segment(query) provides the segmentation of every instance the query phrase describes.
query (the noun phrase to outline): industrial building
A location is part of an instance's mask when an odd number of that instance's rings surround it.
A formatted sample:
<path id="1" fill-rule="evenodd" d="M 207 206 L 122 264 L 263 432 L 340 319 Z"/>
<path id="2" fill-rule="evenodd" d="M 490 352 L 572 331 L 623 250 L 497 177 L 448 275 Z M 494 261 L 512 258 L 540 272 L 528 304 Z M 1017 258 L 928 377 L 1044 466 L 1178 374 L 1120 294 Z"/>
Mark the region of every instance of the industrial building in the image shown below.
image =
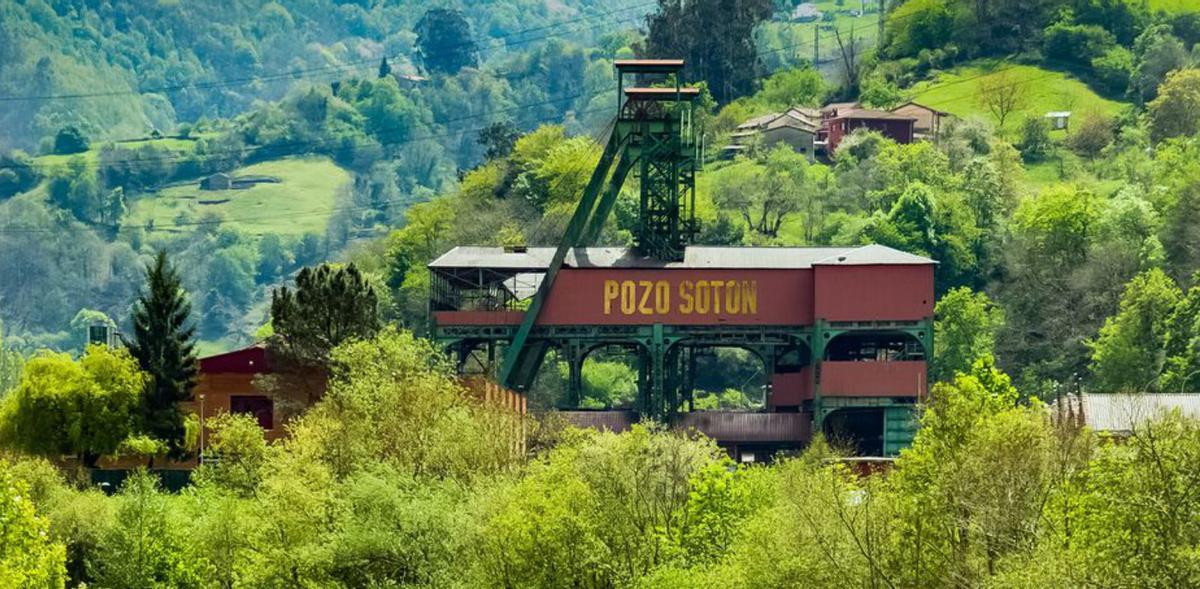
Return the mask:
<path id="1" fill-rule="evenodd" d="M 866 455 L 891 455 L 911 441 L 913 405 L 927 392 L 927 361 L 932 334 L 934 261 L 878 245 L 839 248 L 794 248 L 688 247 L 680 262 L 652 260 L 623 248 L 581 248 L 570 250 L 529 337 L 548 346 L 568 363 L 570 376 L 565 411 L 578 410 L 584 360 L 594 351 L 617 345 L 634 350 L 645 382 L 662 381 L 661 418 L 700 429 L 727 446 L 776 449 L 803 446 L 818 426 L 836 437 L 848 437 Z M 466 361 L 473 352 L 494 358 L 513 339 L 526 314 L 529 299 L 549 268 L 555 248 L 457 247 L 430 264 L 433 286 L 430 304 L 435 336 Z M 689 412 L 688 355 L 711 347 L 737 347 L 751 351 L 761 362 L 770 382 L 765 411 L 750 414 Z M 644 414 L 656 414 L 649 398 L 638 407 L 608 415 L 567 413 L 582 423 L 621 429 Z"/>
<path id="2" fill-rule="evenodd" d="M 860 455 L 894 455 L 911 442 L 915 429 L 914 408 L 927 389 L 926 358 L 931 354 L 935 261 L 877 245 L 825 248 L 725 248 L 696 246 L 695 179 L 699 165 L 701 132 L 692 109 L 700 90 L 682 86 L 683 60 L 617 60 L 618 106 L 607 144 L 557 248 L 456 247 L 431 263 L 431 333 L 466 366 L 470 359 L 500 385 L 521 394 L 531 390 L 550 351 L 569 367 L 565 396 L 556 407 L 575 423 L 619 430 L 645 418 L 706 433 L 744 460 L 806 445 L 817 430 L 855 447 Z M 692 401 L 697 353 L 720 347 L 745 349 L 757 356 L 770 382 L 763 410 L 750 412 L 696 411 Z M 580 412 L 584 361 L 599 349 L 627 349 L 638 367 L 636 402 L 624 411 Z M 596 247 L 627 176 L 638 178 L 638 207 L 631 248 Z M 911 132 L 915 119 L 891 114 Z M 845 113 L 829 113 L 830 123 L 847 120 Z"/>

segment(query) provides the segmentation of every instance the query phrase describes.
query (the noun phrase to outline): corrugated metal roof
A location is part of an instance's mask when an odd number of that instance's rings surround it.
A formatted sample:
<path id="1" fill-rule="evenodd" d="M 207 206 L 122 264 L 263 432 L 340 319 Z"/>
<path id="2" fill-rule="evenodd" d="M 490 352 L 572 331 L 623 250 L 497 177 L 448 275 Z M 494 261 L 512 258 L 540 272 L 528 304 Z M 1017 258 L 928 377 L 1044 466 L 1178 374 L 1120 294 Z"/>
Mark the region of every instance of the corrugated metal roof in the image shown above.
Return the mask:
<path id="1" fill-rule="evenodd" d="M 843 247 L 726 247 L 694 246 L 686 248 L 683 262 L 666 262 L 638 257 L 629 248 L 577 248 L 568 253 L 564 263 L 567 267 L 588 268 L 702 268 L 727 269 L 804 269 L 819 265 L 919 265 L 936 264 L 933 260 L 880 245 Z M 514 270 L 536 270 L 548 268 L 556 248 L 530 248 L 521 252 L 506 251 L 501 247 L 480 247 L 460 246 L 451 250 L 429 264 L 429 268 L 488 268 Z"/>
<path id="2" fill-rule="evenodd" d="M 844 113 L 839 111 L 835 118 L 842 119 L 860 119 L 883 120 L 903 120 L 916 121 L 915 117 L 884 111 L 865 109 L 858 109 Z"/>
<path id="3" fill-rule="evenodd" d="M 1094 430 L 1112 432 L 1131 432 L 1138 426 L 1161 415 L 1167 411 L 1178 409 L 1186 416 L 1200 419 L 1200 393 L 1143 393 L 1139 394 L 1085 394 L 1080 397 L 1085 423 Z"/>

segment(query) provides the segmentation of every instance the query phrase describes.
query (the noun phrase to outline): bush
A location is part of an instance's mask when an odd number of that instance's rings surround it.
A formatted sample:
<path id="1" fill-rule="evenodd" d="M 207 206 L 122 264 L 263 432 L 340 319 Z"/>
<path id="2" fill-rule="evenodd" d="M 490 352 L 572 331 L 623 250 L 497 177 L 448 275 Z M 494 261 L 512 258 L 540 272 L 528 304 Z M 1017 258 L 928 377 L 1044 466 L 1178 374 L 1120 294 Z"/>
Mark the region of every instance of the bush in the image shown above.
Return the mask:
<path id="1" fill-rule="evenodd" d="M 1053 146 L 1050 136 L 1050 124 L 1045 118 L 1036 116 L 1029 116 L 1024 121 L 1021 128 L 1021 136 L 1018 147 L 1024 159 L 1029 162 L 1041 161 L 1047 157 Z"/>
<path id="2" fill-rule="evenodd" d="M 1095 78 L 1104 89 L 1114 95 L 1122 95 L 1128 90 L 1131 74 L 1132 76 L 1134 58 L 1132 52 L 1122 47 L 1112 47 L 1102 55 L 1092 59 L 1091 64 Z"/>
<path id="3" fill-rule="evenodd" d="M 1043 45 L 1045 58 L 1087 67 L 1091 64 L 1092 60 L 1104 56 L 1106 52 L 1116 44 L 1115 36 L 1097 25 L 1077 25 L 1060 22 L 1046 27 Z"/>
<path id="4" fill-rule="evenodd" d="M 1067 142 L 1069 147 L 1076 153 L 1083 157 L 1094 158 L 1114 140 L 1114 126 L 1113 121 L 1097 113 L 1089 113 L 1080 123 L 1068 138 Z"/>
<path id="5" fill-rule="evenodd" d="M 81 130 L 74 126 L 69 126 L 60 130 L 54 138 L 53 153 L 63 155 L 80 153 L 88 150 L 90 143 L 88 138 Z"/>

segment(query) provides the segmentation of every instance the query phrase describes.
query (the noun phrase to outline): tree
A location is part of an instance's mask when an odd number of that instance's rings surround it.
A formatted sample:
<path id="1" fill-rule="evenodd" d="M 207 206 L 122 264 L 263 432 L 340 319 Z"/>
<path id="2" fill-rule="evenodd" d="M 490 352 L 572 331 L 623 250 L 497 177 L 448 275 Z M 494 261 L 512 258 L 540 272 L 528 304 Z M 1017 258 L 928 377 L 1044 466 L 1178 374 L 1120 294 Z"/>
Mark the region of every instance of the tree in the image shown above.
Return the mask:
<path id="1" fill-rule="evenodd" d="M 66 155 L 86 152 L 89 148 L 89 141 L 87 137 L 78 127 L 72 126 L 68 126 L 59 130 L 54 139 L 53 153 L 61 155 Z"/>
<path id="2" fill-rule="evenodd" d="M 287 358 L 305 365 L 324 366 L 332 349 L 349 340 L 367 338 L 374 335 L 380 327 L 378 299 L 373 287 L 353 263 L 342 268 L 323 263 L 315 269 L 305 268 L 297 274 L 294 291 L 285 286 L 272 291 L 271 320 L 275 334 L 272 345 Z"/>
<path id="3" fill-rule="evenodd" d="M 32 453 L 53 457 L 68 455 L 77 457 L 83 465 L 92 466 L 101 455 L 114 454 L 120 445 L 140 423 L 139 407 L 148 378 L 126 350 L 114 350 L 93 344 L 78 362 L 63 354 L 43 353 L 28 362 L 18 388 L 5 400 L 3 435 L 13 446 Z"/>
<path id="4" fill-rule="evenodd" d="M 25 362 L 24 356 L 17 350 L 11 348 L 6 342 L 4 337 L 3 322 L 0 322 L 0 401 L 2 401 L 6 394 L 19 383 Z"/>
<path id="5" fill-rule="evenodd" d="M 1119 313 L 1106 321 L 1097 338 L 1087 343 L 1092 351 L 1092 371 L 1099 389 L 1110 392 L 1158 390 L 1157 380 L 1164 367 L 1169 321 L 1182 295 L 1174 281 L 1158 268 L 1136 276 L 1127 286 L 1121 300 Z"/>
<path id="6" fill-rule="evenodd" d="M 465 67 L 474 67 L 478 60 L 476 43 L 473 39 L 470 24 L 461 11 L 441 8 L 429 9 L 415 26 L 419 56 L 428 72 L 452 75 Z"/>
<path id="7" fill-rule="evenodd" d="M 1003 129 L 1006 122 L 1013 113 L 1024 110 L 1029 104 L 1028 92 L 1024 81 L 1018 79 L 1006 69 L 980 79 L 976 96 L 979 104 L 994 116 L 997 120 L 999 128 Z"/>
<path id="8" fill-rule="evenodd" d="M 748 95 L 753 91 L 757 62 L 757 51 L 753 35 L 754 27 L 772 15 L 772 0 L 658 0 L 658 11 L 647 17 L 647 32 L 645 44 L 638 50 L 639 55 L 650 58 L 677 57 L 686 60 L 685 79 L 697 81 L 705 81 L 719 103 L 727 103 L 740 96 Z"/>
<path id="9" fill-rule="evenodd" d="M 766 153 L 760 162 L 745 160 L 725 169 L 714 179 L 713 196 L 715 202 L 723 208 L 737 211 L 752 230 L 765 237 L 776 237 L 785 219 L 802 209 L 806 198 L 814 198 L 814 189 L 809 184 L 807 176 L 809 166 L 806 157 L 781 143 Z"/>
<path id="10" fill-rule="evenodd" d="M 199 365 L 194 351 L 195 329 L 190 321 L 191 307 L 177 271 L 168 261 L 165 251 L 160 250 L 154 262 L 146 268 L 146 287 L 135 304 L 132 317 L 134 340 L 125 343 L 142 368 L 151 378 L 142 406 L 142 415 L 146 432 L 155 438 L 166 442 L 175 456 L 184 453 L 184 422 L 178 403 L 191 399 Z"/>
<path id="11" fill-rule="evenodd" d="M 31 189 L 39 183 L 42 175 L 39 169 L 33 165 L 32 160 L 24 153 L 20 151 L 15 151 L 0 155 L 0 201 L 14 195 Z"/>
<path id="12" fill-rule="evenodd" d="M 65 547 L 50 536 L 50 522 L 44 517 L 37 514 L 28 490 L 28 484 L 17 477 L 9 462 L 0 458 L 0 555 L 0 586 L 16 588 L 61 588 L 65 586 L 66 576 L 65 562 L 66 554 Z"/>
<path id="13" fill-rule="evenodd" d="M 116 523 L 103 540 L 101 548 L 104 555 L 97 585 L 105 587 L 159 587 L 198 588 L 200 584 L 194 569 L 195 563 L 186 558 L 183 548 L 187 540 L 174 522 L 167 500 L 159 490 L 157 478 L 143 470 L 138 470 L 125 481 L 118 499 Z"/>
<path id="14" fill-rule="evenodd" d="M 486 148 L 485 157 L 488 161 L 507 157 L 511 153 L 520 134 L 519 129 L 509 120 L 495 122 L 480 130 L 477 143 Z"/>
<path id="15" fill-rule="evenodd" d="M 1167 75 L 1166 80 L 1158 90 L 1158 96 L 1148 104 L 1152 136 L 1157 141 L 1174 137 L 1195 135 L 1200 129 L 1200 70 L 1188 69 L 1173 72 Z"/>
<path id="16" fill-rule="evenodd" d="M 985 293 L 976 293 L 965 287 L 949 290 L 939 301 L 935 308 L 933 371 L 932 381 L 951 381 L 958 373 L 968 373 L 977 360 L 994 355 L 996 332 L 1005 320 L 1002 309 L 995 305 Z"/>
<path id="17" fill-rule="evenodd" d="M 1030 162 L 1036 162 L 1045 159 L 1053 149 L 1053 145 L 1050 135 L 1050 124 L 1044 117 L 1034 116 L 1027 116 L 1022 124 L 1020 142 L 1018 146 L 1025 161 Z"/>
<path id="18" fill-rule="evenodd" d="M 1160 24 L 1147 27 L 1135 41 L 1133 50 L 1135 58 L 1131 89 L 1135 97 L 1143 101 L 1149 101 L 1155 98 L 1159 88 L 1170 72 L 1186 67 L 1190 61 L 1190 56 L 1181 41 L 1174 36 L 1169 25 Z"/>
<path id="19" fill-rule="evenodd" d="M 381 61 L 378 71 L 378 78 L 384 78 L 388 77 L 391 73 L 391 67 L 388 61 L 386 56 L 384 56 Z"/>
<path id="20" fill-rule="evenodd" d="M 1068 143 L 1072 150 L 1082 156 L 1092 159 L 1098 156 L 1103 149 L 1114 141 L 1114 125 L 1112 121 L 1101 114 L 1092 112 L 1085 116 L 1068 138 Z"/>

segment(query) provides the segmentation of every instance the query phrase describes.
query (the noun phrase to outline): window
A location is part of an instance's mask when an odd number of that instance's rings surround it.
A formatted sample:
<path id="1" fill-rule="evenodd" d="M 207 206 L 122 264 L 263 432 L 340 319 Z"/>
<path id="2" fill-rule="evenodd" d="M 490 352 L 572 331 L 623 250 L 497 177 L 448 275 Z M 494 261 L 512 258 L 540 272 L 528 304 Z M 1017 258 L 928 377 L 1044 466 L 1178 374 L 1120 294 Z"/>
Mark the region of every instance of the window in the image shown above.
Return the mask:
<path id="1" fill-rule="evenodd" d="M 273 429 L 273 402 L 269 397 L 258 395 L 252 396 L 231 396 L 230 403 L 230 412 L 234 414 L 246 414 L 255 416 L 261 428 L 268 430 Z"/>

